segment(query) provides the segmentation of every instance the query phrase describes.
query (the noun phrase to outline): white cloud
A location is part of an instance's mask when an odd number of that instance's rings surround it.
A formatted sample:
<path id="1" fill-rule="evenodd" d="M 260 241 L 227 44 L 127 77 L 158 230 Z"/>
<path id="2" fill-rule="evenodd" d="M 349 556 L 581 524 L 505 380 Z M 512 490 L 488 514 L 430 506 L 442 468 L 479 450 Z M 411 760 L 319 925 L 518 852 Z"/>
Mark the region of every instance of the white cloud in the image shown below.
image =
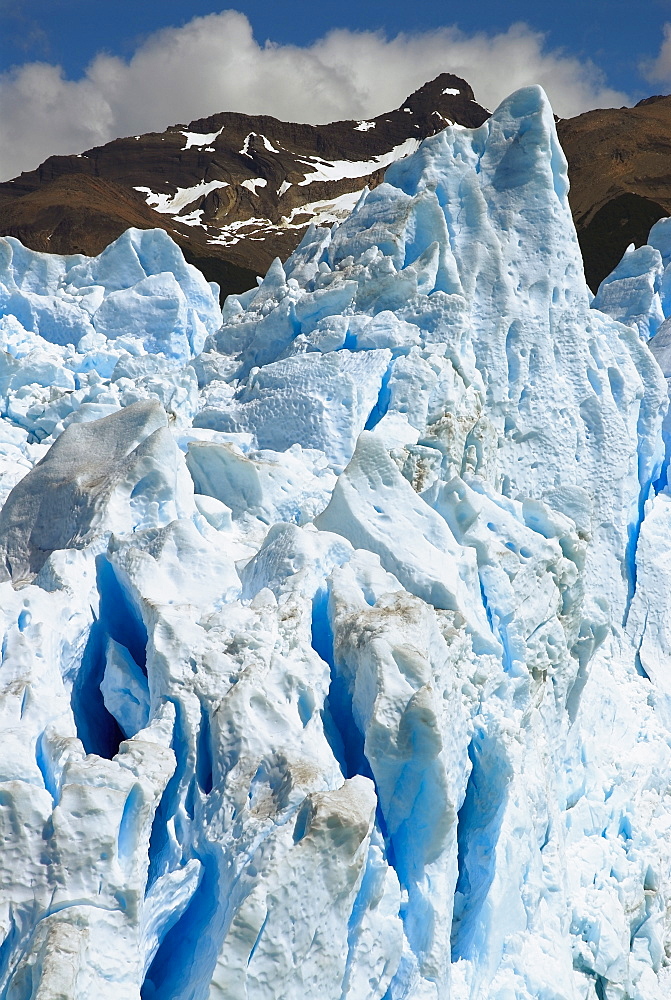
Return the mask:
<path id="1" fill-rule="evenodd" d="M 671 24 L 665 23 L 663 30 L 663 40 L 658 54 L 656 58 L 652 59 L 643 60 L 639 67 L 644 77 L 653 83 L 671 84 Z"/>
<path id="2" fill-rule="evenodd" d="M 161 29 L 147 39 L 128 62 L 105 54 L 97 55 L 80 81 L 65 80 L 60 68 L 44 63 L 26 64 L 0 76 L 0 177 L 6 179 L 34 166 L 51 154 L 77 152 L 119 136 L 154 131 L 226 110 L 272 115 L 281 119 L 317 123 L 341 119 L 361 119 L 396 107 L 415 89 L 445 70 L 466 78 L 480 102 L 491 108 L 516 88 L 538 82 L 546 89 L 557 113 L 565 117 L 599 106 L 617 106 L 626 102 L 627 96 L 607 87 L 601 70 L 560 50 L 546 51 L 543 35 L 520 23 L 497 35 L 476 34 L 468 36 L 451 27 L 387 38 L 381 33 L 335 30 L 308 47 L 257 43 L 245 14 L 231 10 L 194 19 L 182 27 Z"/>

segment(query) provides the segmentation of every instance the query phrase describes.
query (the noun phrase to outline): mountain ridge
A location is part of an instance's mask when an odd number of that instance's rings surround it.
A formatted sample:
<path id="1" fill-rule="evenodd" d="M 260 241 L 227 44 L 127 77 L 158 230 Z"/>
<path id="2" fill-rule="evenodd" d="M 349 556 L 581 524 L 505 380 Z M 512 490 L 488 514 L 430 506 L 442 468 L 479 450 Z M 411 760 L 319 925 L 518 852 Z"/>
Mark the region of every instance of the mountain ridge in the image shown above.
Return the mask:
<path id="1" fill-rule="evenodd" d="M 285 122 L 273 117 L 224 112 L 173 125 L 164 131 L 120 138 L 78 154 L 51 156 L 36 168 L 0 184 L 0 234 L 15 236 L 32 249 L 65 254 L 81 252 L 93 257 L 128 228 L 162 228 L 176 240 L 187 260 L 220 285 L 222 297 L 251 288 L 277 255 L 285 261 L 313 222 L 321 225 L 344 221 L 365 188 L 377 187 L 390 163 L 413 151 L 419 142 L 450 124 L 477 128 L 491 113 L 478 103 L 468 82 L 446 72 L 419 88 L 396 109 L 367 120 L 348 120 L 319 125 Z M 631 108 L 591 110 L 571 119 L 557 119 L 557 132 L 569 164 L 569 199 L 582 251 L 587 280 L 593 292 L 617 264 L 628 244 L 642 245 L 652 224 L 671 213 L 671 96 L 652 95 Z"/>
<path id="2" fill-rule="evenodd" d="M 285 259 L 297 245 L 312 221 L 331 223 L 347 217 L 364 188 L 379 184 L 389 163 L 417 147 L 419 141 L 453 123 L 476 128 L 490 113 L 477 103 L 469 83 L 447 72 L 415 91 L 396 109 L 367 120 L 341 121 L 319 126 L 283 122 L 273 117 L 224 112 L 140 136 L 121 138 L 75 155 L 50 157 L 33 170 L 0 184 L 0 233 L 17 237 L 33 249 L 61 253 L 97 254 L 130 225 L 164 227 L 208 278 L 219 282 L 223 294 L 248 288 L 277 255 Z M 64 197 L 64 176 L 71 177 L 68 196 Z"/>

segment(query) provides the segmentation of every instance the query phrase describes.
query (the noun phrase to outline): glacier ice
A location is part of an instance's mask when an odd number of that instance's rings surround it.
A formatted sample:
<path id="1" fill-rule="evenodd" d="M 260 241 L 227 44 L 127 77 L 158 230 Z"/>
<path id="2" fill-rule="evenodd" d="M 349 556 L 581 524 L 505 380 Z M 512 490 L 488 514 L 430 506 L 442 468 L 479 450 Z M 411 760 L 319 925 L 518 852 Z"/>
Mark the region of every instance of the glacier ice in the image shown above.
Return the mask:
<path id="1" fill-rule="evenodd" d="M 258 286 L 219 305 L 217 295 L 162 231 L 129 231 L 96 258 L 36 254 L 12 239 L 0 240 L 0 827 L 0 997 L 10 1000 L 544 1000 L 665 1000 L 671 986 L 671 609 L 668 381 L 671 377 L 671 222 L 656 223 L 647 247 L 629 251 L 591 302 L 567 200 L 566 166 L 545 94 L 533 87 L 511 95 L 479 130 L 448 128 L 396 163 L 339 228 L 310 230 L 286 264 L 276 260 Z"/>

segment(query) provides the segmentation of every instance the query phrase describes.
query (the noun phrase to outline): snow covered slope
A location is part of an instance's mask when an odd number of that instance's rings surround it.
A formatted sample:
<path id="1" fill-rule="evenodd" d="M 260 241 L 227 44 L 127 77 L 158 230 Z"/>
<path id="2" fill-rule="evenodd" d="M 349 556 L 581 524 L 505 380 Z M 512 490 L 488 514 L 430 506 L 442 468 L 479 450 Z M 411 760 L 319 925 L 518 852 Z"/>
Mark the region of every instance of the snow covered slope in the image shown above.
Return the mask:
<path id="1" fill-rule="evenodd" d="M 671 687 L 666 677 L 669 534 L 663 424 L 668 403 L 664 374 L 642 338 L 658 323 L 665 281 L 634 275 L 636 298 L 625 304 L 628 274 L 604 306 L 622 308 L 617 318 L 591 307 L 567 199 L 566 165 L 544 93 L 535 87 L 515 93 L 477 130 L 447 128 L 396 165 L 337 230 L 312 228 L 284 267 L 277 259 L 258 288 L 226 300 L 222 324 L 215 293 L 161 232 L 129 231 L 97 258 L 46 256 L 2 240 L 0 278 L 2 508 L 0 512 L 1 708 L 0 996 L 9 1000 L 159 1000 L 665 1000 L 671 927 Z"/>

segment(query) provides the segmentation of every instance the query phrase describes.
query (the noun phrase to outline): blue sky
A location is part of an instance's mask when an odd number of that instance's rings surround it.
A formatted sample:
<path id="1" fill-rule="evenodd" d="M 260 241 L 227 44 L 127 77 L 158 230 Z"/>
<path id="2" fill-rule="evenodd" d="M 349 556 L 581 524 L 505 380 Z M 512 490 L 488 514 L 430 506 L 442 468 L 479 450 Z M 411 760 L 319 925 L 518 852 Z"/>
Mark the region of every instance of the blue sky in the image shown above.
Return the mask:
<path id="1" fill-rule="evenodd" d="M 656 57 L 660 48 L 663 24 L 671 19 L 671 0 L 570 0 L 551 4 L 528 0 L 475 0 L 467 3 L 401 2 L 394 0 L 340 0 L 336 3 L 317 3 L 306 0 L 284 0 L 280 4 L 259 0 L 234 5 L 249 18 L 257 40 L 305 45 L 313 42 L 334 27 L 355 30 L 383 30 L 390 36 L 402 31 L 423 31 L 445 25 L 458 25 L 464 32 L 501 32 L 518 20 L 547 34 L 548 48 L 563 48 L 581 58 L 589 57 L 602 69 L 610 86 L 636 96 L 651 93 L 651 85 L 639 72 L 640 61 Z M 44 60 L 62 65 L 68 77 L 77 78 L 100 49 L 128 58 L 143 40 L 160 26 L 180 26 L 192 18 L 226 9 L 207 0 L 166 0 L 140 3 L 135 0 L 0 0 L 0 71 L 27 61 Z"/>
<path id="2" fill-rule="evenodd" d="M 204 0 L 0 0 L 0 181 L 34 167 L 52 153 L 78 152 L 122 135 L 159 130 L 228 109 L 311 123 L 375 115 L 400 105 L 409 93 L 444 70 L 467 78 L 480 102 L 491 108 L 516 88 L 538 82 L 545 88 L 557 114 L 565 118 L 595 107 L 629 105 L 653 93 L 671 93 L 671 0 L 566 0 L 549 4 L 520 0 L 472 0 L 461 4 L 423 0 L 367 0 L 247 2 L 228 9 Z"/>

